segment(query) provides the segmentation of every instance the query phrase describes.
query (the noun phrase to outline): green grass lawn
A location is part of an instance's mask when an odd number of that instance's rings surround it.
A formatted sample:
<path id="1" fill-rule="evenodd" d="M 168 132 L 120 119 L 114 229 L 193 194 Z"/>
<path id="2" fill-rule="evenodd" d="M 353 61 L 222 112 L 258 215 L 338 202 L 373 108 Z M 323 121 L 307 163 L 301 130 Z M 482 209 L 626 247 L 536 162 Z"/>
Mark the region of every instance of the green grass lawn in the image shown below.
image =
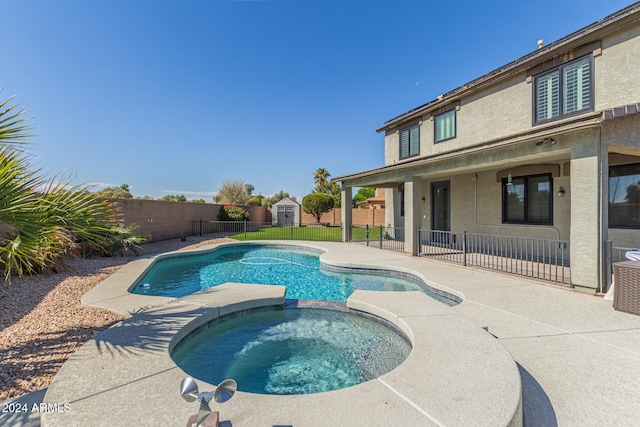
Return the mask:
<path id="1" fill-rule="evenodd" d="M 241 233 L 229 237 L 238 240 L 298 240 L 321 241 L 341 241 L 341 227 L 311 227 L 303 226 L 301 227 L 276 227 L 264 228 L 257 231 Z M 352 228 L 353 232 L 352 240 L 357 241 L 365 241 L 366 237 L 366 228 Z M 371 227 L 369 231 L 369 240 L 378 240 L 380 236 L 379 227 Z"/>

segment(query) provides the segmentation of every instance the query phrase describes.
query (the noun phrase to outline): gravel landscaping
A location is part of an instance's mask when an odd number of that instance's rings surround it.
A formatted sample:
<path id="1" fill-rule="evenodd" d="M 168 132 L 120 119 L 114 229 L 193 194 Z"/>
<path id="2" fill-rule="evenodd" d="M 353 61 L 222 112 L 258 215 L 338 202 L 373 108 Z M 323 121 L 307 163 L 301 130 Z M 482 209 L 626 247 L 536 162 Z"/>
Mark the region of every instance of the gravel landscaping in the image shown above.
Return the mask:
<path id="1" fill-rule="evenodd" d="M 81 299 L 84 294 L 134 258 L 133 256 L 107 258 L 64 259 L 65 268 L 60 268 L 54 273 L 12 279 L 11 284 L 0 285 L 0 403 L 48 386 L 59 369 L 75 350 L 98 333 L 123 319 L 122 315 L 82 306 Z M 208 244 L 234 240 L 228 239 L 207 239 L 193 236 L 183 242 L 179 239 L 148 243 L 139 254 L 147 255 L 182 249 L 191 249 Z"/>

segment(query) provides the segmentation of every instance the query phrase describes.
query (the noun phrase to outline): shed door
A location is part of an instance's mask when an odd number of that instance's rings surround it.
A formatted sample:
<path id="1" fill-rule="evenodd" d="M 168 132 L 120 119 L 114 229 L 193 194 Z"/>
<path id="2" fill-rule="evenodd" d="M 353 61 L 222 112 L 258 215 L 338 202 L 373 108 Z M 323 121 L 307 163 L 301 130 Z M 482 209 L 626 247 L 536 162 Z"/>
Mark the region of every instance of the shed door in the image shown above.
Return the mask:
<path id="1" fill-rule="evenodd" d="M 277 215 L 277 224 L 283 226 L 290 225 L 294 225 L 295 215 L 295 206 L 291 205 L 279 205 Z"/>

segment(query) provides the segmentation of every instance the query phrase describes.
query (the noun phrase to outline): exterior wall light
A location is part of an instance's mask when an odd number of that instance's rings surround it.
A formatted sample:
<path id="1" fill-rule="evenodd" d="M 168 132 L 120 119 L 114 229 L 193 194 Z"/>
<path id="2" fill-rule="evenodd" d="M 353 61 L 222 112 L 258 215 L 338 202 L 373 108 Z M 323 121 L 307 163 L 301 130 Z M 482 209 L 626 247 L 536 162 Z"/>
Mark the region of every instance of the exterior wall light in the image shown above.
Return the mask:
<path id="1" fill-rule="evenodd" d="M 511 186 L 513 185 L 512 180 L 513 178 L 511 173 L 508 173 L 507 180 L 506 186 L 507 184 L 507 186 Z"/>
<path id="2" fill-rule="evenodd" d="M 560 187 L 557 193 L 557 197 L 564 197 L 565 193 L 565 189 L 564 191 L 563 187 Z"/>
<path id="3" fill-rule="evenodd" d="M 548 143 L 552 145 L 554 145 L 558 142 L 555 139 L 547 137 L 540 141 L 536 142 L 536 146 L 540 146 L 544 144 L 544 143 Z"/>

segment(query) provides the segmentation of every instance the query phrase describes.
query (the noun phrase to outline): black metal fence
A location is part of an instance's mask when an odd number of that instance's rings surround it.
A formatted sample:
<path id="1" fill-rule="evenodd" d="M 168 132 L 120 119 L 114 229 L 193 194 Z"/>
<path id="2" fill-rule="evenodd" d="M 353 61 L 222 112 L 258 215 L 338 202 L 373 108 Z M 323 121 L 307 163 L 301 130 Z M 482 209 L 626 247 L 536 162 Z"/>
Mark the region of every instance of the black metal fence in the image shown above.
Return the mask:
<path id="1" fill-rule="evenodd" d="M 342 227 L 333 227 L 322 224 L 313 223 L 297 225 L 292 224 L 284 226 L 277 226 L 270 223 L 263 223 L 243 221 L 212 221 L 200 220 L 191 222 L 192 230 L 192 235 L 205 236 L 209 236 L 214 238 L 229 237 L 239 240 L 302 240 L 325 241 L 341 241 Z"/>
<path id="2" fill-rule="evenodd" d="M 357 225 L 353 224 L 350 241 L 364 244 L 369 247 L 375 247 L 380 249 L 400 252 L 404 252 L 405 248 L 405 235 L 404 228 L 398 227 L 375 226 L 363 225 Z"/>
<path id="3" fill-rule="evenodd" d="M 570 255 L 570 245 L 568 241 L 539 239 L 531 238 L 480 234 L 419 229 L 419 246 L 418 255 L 432 257 L 461 264 L 465 266 L 473 266 L 554 282 L 571 285 L 571 276 L 569 263 Z"/>

